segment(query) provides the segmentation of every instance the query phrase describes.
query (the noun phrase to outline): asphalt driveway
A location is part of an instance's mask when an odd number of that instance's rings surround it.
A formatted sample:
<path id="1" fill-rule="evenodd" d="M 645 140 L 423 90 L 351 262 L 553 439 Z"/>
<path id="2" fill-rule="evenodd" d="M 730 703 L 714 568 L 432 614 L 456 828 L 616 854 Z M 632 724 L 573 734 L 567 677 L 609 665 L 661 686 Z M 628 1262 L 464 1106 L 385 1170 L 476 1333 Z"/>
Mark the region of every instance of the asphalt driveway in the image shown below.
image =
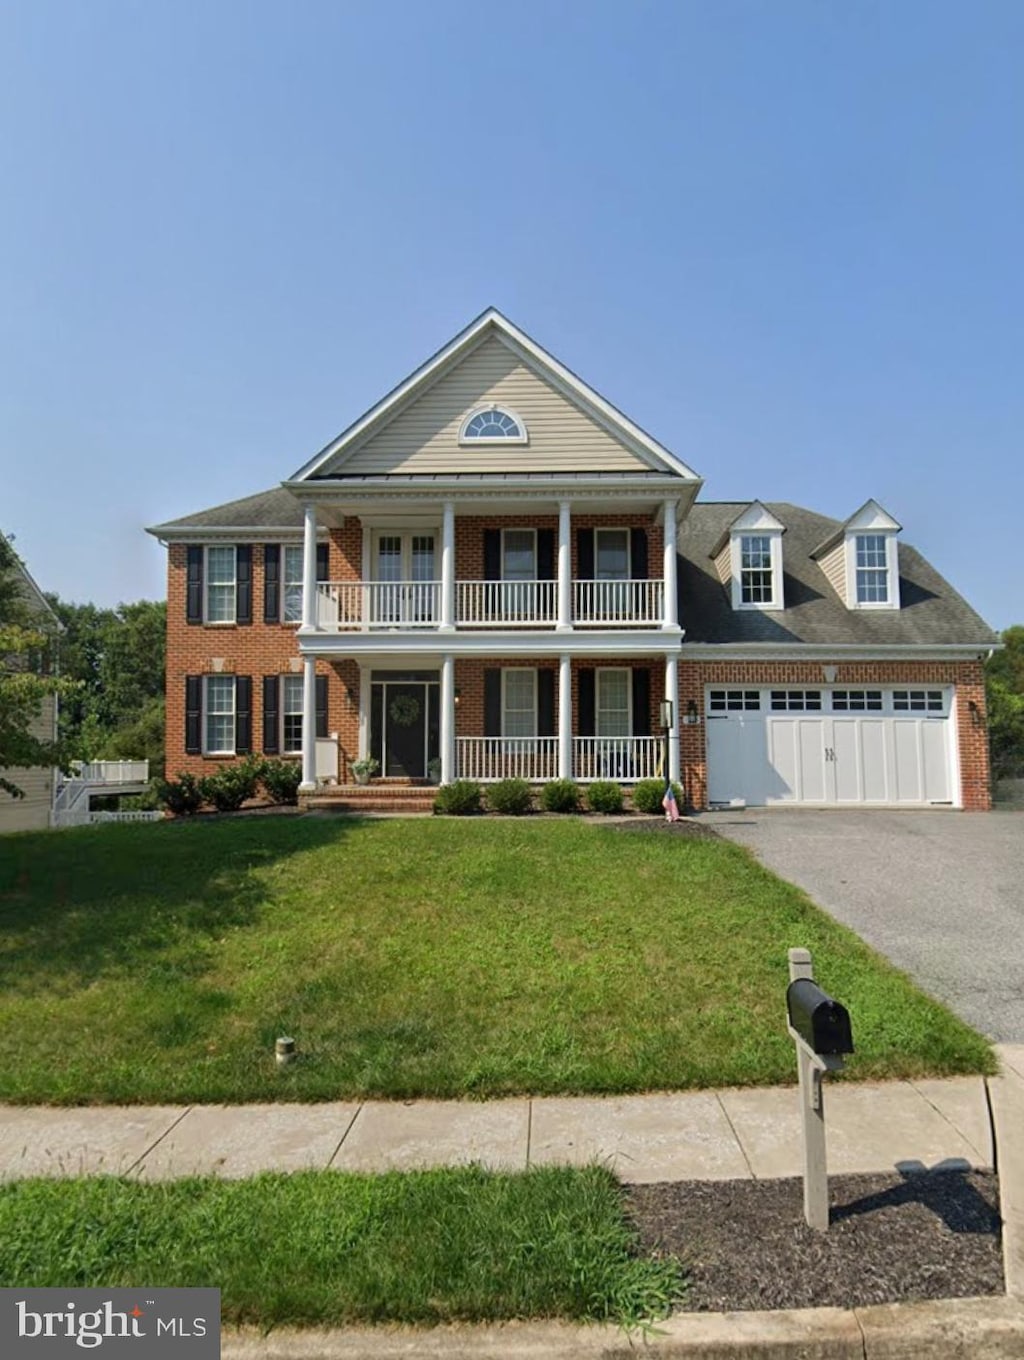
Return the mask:
<path id="1" fill-rule="evenodd" d="M 772 871 L 803 888 L 821 905 L 981 1032 L 998 1042 L 1024 1043 L 1024 812 L 1000 811 L 987 814 L 944 812 L 828 811 L 775 809 L 707 813 L 700 818 L 721 834 L 750 848 Z"/>

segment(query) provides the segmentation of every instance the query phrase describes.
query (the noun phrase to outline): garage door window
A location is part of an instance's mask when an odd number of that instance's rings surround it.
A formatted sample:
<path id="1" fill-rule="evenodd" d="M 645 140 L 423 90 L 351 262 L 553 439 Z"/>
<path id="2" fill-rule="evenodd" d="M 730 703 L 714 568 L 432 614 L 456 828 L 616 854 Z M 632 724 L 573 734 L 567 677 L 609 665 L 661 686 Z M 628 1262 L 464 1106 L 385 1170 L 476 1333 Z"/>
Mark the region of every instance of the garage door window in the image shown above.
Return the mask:
<path id="1" fill-rule="evenodd" d="M 820 711 L 822 707 L 821 691 L 812 690 L 772 690 L 771 695 L 771 711 L 788 711 L 792 712 L 807 711 Z"/>
<path id="2" fill-rule="evenodd" d="M 881 690 L 861 690 L 835 690 L 832 694 L 832 708 L 834 712 L 852 712 L 881 711 L 883 707 L 883 699 Z"/>
<path id="3" fill-rule="evenodd" d="M 709 695 L 709 710 L 713 712 L 736 711 L 760 711 L 761 703 L 760 690 L 710 690 Z"/>
<path id="4" fill-rule="evenodd" d="M 893 711 L 898 712 L 944 712 L 944 696 L 942 690 L 893 690 Z"/>

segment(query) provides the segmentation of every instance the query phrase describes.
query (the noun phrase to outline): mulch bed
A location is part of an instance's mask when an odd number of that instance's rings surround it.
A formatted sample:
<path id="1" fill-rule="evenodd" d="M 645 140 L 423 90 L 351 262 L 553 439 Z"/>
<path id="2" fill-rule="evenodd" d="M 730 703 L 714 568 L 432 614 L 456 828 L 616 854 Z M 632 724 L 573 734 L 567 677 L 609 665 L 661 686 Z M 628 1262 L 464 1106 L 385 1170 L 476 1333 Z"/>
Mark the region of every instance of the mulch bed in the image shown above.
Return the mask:
<path id="1" fill-rule="evenodd" d="M 688 1272 L 690 1285 L 683 1307 L 687 1311 L 717 1311 L 825 1306 L 852 1307 L 902 1301 L 1001 1294 L 1004 1288 L 997 1177 L 992 1173 L 937 1171 L 912 1175 L 849 1175 L 830 1178 L 831 1222 L 827 1233 L 814 1232 L 803 1223 L 802 1180 L 698 1182 L 628 1186 L 626 1192 L 628 1211 L 640 1231 L 643 1249 L 678 1255 Z"/>
<path id="2" fill-rule="evenodd" d="M 691 838 L 720 839 L 717 832 L 711 827 L 696 820 L 684 817 L 673 823 L 667 821 L 662 817 L 634 813 L 630 815 L 607 817 L 595 820 L 595 824 L 607 826 L 612 829 L 629 832 L 658 833 Z"/>

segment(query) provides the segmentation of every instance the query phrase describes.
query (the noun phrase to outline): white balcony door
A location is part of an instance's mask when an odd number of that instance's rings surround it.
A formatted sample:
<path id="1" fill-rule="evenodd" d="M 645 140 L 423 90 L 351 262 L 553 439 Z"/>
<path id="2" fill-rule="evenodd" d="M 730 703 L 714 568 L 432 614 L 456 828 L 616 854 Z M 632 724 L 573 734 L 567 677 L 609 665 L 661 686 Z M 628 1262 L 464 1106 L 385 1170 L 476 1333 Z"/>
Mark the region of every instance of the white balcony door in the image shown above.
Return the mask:
<path id="1" fill-rule="evenodd" d="M 378 530 L 374 535 L 372 566 L 372 580 L 380 587 L 373 592 L 375 607 L 372 612 L 374 622 L 399 624 L 404 623 L 422 624 L 433 621 L 435 591 L 431 583 L 435 581 L 436 536 L 432 533 Z"/>

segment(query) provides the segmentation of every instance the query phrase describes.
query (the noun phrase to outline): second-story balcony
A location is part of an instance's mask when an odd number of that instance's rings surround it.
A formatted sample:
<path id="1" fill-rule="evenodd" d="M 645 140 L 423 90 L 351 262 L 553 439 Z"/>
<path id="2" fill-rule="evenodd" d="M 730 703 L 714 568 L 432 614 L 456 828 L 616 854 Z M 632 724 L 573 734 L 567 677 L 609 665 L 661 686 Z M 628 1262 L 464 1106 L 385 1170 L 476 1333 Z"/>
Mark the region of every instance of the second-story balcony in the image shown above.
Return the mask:
<path id="1" fill-rule="evenodd" d="M 349 582 L 318 583 L 316 627 L 326 632 L 359 632 L 383 630 L 430 630 L 442 627 L 442 582 L 436 581 Z M 453 626 L 465 630 L 554 628 L 558 622 L 558 582 L 554 580 L 473 580 L 455 582 Z M 570 624 L 576 628 L 648 628 L 661 625 L 664 618 L 664 582 L 660 579 L 636 580 L 580 580 L 572 583 Z"/>

